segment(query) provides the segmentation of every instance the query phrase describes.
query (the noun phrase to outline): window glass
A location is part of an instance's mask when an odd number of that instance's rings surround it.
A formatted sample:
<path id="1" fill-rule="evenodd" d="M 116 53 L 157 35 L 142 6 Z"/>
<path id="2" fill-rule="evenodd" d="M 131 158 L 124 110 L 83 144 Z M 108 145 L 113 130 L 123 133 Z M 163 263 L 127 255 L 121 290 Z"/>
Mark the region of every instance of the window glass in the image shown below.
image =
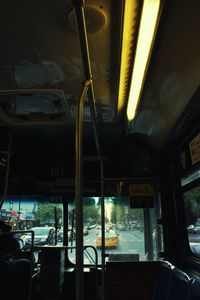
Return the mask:
<path id="1" fill-rule="evenodd" d="M 27 230 L 25 231 L 34 230 L 34 245 L 37 246 L 51 245 L 55 245 L 56 241 L 56 237 L 55 226 L 56 223 L 55 216 L 57 216 L 58 229 L 62 227 L 63 219 L 63 208 L 62 204 L 53 204 L 48 202 L 48 200 L 45 201 L 40 199 L 27 197 L 21 197 L 17 198 L 10 198 L 6 199 L 3 205 L 0 210 L 0 219 L 4 221 L 7 224 L 11 226 L 12 230 Z M 29 232 L 22 232 L 24 233 L 18 234 L 24 250 L 30 249 L 32 242 L 32 234 Z M 35 252 L 36 260 L 38 256 L 36 250 Z"/>
<path id="2" fill-rule="evenodd" d="M 188 238 L 190 246 L 192 252 L 198 255 L 200 255 L 200 187 L 198 186 L 184 193 L 184 201 L 186 220 L 187 226 Z"/>
<path id="3" fill-rule="evenodd" d="M 161 218 L 161 211 L 160 206 L 156 205 L 155 208 L 130 208 L 129 198 L 123 197 L 105 197 L 105 246 L 106 260 L 138 261 L 149 260 L 156 260 L 160 258 L 158 254 L 162 249 L 163 245 L 162 240 L 162 230 L 161 225 L 157 225 L 157 218 Z M 35 235 L 34 242 L 35 246 L 50 245 L 55 245 L 56 241 L 55 222 L 55 216 L 57 216 L 58 231 L 57 234 L 57 244 L 62 245 L 64 241 L 63 205 L 35 198 L 27 197 L 7 198 L 0 211 L 0 218 L 12 227 L 13 230 L 33 230 Z M 83 198 L 83 232 L 84 246 L 88 246 L 84 252 L 84 264 L 95 264 L 95 251 L 97 251 L 98 263 L 101 264 L 102 246 L 101 217 L 101 198 Z M 68 245 L 74 249 L 68 249 L 68 256 L 71 262 L 75 264 L 76 230 L 76 220 L 74 203 L 68 203 L 68 231 L 66 234 Z M 24 249 L 30 249 L 31 245 L 31 233 L 23 233 L 20 237 L 23 242 Z M 35 251 L 36 260 L 38 256 Z"/>
<path id="4" fill-rule="evenodd" d="M 158 260 L 158 252 L 162 250 L 162 231 L 157 223 L 157 212 L 156 208 L 130 208 L 129 202 L 129 198 L 123 197 L 105 197 L 105 246 L 106 260 L 112 260 L 133 261 L 137 260 L 141 261 L 146 260 Z M 101 230 L 101 198 L 85 198 L 83 204 L 83 229 L 84 245 L 92 246 L 96 248 L 98 255 L 98 263 L 101 264 L 102 231 Z M 68 237 L 69 245 L 76 246 L 75 222 L 74 209 L 74 204 L 69 204 L 69 226 Z M 84 256 L 84 264 L 95 264 L 95 257 L 93 248 L 88 247 L 85 251 Z M 71 262 L 75 263 L 75 250 L 69 250 L 68 255 Z M 75 223 L 71 223 L 73 219 Z M 73 233 L 71 230 L 73 227 Z"/>

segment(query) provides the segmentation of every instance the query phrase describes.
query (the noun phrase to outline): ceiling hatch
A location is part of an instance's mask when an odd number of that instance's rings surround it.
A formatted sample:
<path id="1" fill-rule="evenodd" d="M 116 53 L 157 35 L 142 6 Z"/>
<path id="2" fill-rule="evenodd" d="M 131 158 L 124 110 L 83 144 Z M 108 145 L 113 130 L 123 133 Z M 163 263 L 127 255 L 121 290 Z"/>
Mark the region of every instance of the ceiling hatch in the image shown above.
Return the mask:
<path id="1" fill-rule="evenodd" d="M 62 90 L 38 90 L 29 90 L 25 89 L 27 90 L 0 91 L 0 118 L 2 122 L 8 125 L 37 125 L 60 124 L 67 123 L 71 117 L 71 116 L 65 96 Z"/>

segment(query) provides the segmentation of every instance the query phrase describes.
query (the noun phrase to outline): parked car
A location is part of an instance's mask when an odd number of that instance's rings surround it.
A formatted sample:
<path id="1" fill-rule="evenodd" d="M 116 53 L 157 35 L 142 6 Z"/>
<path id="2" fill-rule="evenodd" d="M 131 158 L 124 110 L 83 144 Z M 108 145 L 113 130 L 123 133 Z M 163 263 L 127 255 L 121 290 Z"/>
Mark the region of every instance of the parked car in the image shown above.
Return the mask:
<path id="1" fill-rule="evenodd" d="M 63 242 L 64 236 L 63 227 L 61 227 L 58 232 L 57 235 L 57 241 L 59 242 Z M 69 242 L 73 240 L 71 239 L 75 240 L 75 234 L 74 230 L 73 233 L 71 228 L 69 228 L 68 231 L 68 240 Z"/>
<path id="2" fill-rule="evenodd" d="M 119 246 L 119 237 L 117 233 L 116 234 L 115 230 L 107 230 L 105 233 L 105 248 L 118 248 Z M 101 248 L 102 246 L 102 240 L 101 233 L 99 233 L 96 238 L 96 246 L 97 248 Z"/>
<path id="3" fill-rule="evenodd" d="M 68 241 L 72 241 L 73 238 L 73 240 L 77 239 L 75 237 L 76 235 L 74 229 L 72 233 L 72 231 L 71 227 L 69 230 L 68 228 Z M 57 241 L 59 242 L 63 242 L 63 227 L 61 227 L 58 232 L 57 237 Z M 88 229 L 87 228 L 83 228 L 83 235 L 88 235 L 89 233 Z"/>
<path id="4" fill-rule="evenodd" d="M 76 233 L 74 228 L 73 232 L 72 229 L 68 229 L 68 241 L 71 241 L 72 239 L 75 240 L 76 238 Z M 88 235 L 89 233 L 88 229 L 87 228 L 83 228 L 83 235 Z"/>
<path id="5" fill-rule="evenodd" d="M 126 229 L 125 225 L 120 223 L 118 223 L 116 227 L 116 229 L 123 231 L 127 230 Z"/>
<path id="6" fill-rule="evenodd" d="M 30 229 L 34 231 L 34 246 L 51 245 L 53 245 L 55 242 L 55 229 L 52 227 L 34 227 Z M 31 240 L 32 238 L 31 233 L 25 233 L 21 238 L 24 242 L 24 248 L 30 248 L 31 244 Z"/>

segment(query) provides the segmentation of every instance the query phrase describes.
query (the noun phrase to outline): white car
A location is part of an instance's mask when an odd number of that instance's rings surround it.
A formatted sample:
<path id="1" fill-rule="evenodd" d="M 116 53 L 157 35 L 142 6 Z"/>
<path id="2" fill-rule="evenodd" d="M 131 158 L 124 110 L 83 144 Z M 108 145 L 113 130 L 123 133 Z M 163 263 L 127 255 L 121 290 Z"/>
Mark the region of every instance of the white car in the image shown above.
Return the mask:
<path id="1" fill-rule="evenodd" d="M 53 245 L 55 242 L 55 229 L 52 227 L 34 227 L 29 230 L 33 230 L 34 234 L 34 246 L 47 245 Z M 24 242 L 24 248 L 30 248 L 32 240 L 32 236 L 31 233 L 26 233 L 26 234 L 21 237 L 21 238 Z"/>

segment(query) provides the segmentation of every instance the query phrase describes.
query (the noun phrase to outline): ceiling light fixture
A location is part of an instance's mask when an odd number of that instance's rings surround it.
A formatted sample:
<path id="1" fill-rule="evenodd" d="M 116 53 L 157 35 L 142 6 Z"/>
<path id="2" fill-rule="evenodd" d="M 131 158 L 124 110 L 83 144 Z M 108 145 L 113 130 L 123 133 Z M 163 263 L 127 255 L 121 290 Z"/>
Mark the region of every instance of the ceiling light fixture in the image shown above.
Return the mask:
<path id="1" fill-rule="evenodd" d="M 130 62 L 131 56 L 134 37 L 137 35 L 135 34 L 136 28 L 136 22 L 138 15 L 138 5 L 137 1 L 131 0 L 127 0 L 125 1 L 124 2 L 124 10 L 122 38 L 121 53 L 120 75 L 119 84 L 118 105 L 118 111 L 119 113 L 122 109 L 125 102 L 126 97 L 128 89 L 128 77 L 130 66 Z"/>
<path id="2" fill-rule="evenodd" d="M 128 103 L 127 112 L 128 122 L 134 119 L 136 111 L 138 105 L 145 76 L 152 46 L 155 35 L 156 28 L 158 17 L 159 10 L 160 6 L 160 0 L 144 0 L 141 17 L 137 44 L 135 58 L 134 62 L 132 75 Z"/>

